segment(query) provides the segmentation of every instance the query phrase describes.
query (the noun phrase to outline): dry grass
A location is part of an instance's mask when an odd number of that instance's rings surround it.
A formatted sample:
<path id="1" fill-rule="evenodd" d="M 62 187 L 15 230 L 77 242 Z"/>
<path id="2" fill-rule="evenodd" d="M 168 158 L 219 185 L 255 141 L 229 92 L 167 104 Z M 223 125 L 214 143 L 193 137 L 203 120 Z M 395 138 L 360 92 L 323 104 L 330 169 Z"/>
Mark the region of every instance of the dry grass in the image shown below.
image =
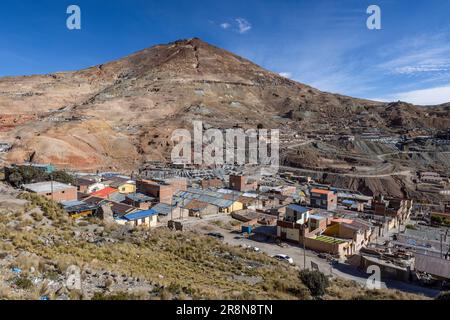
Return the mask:
<path id="1" fill-rule="evenodd" d="M 73 231 L 82 228 L 71 221 L 59 207 L 48 200 L 33 196 L 23 195 L 32 205 L 33 209 L 39 208 L 51 223 L 31 225 L 28 231 L 6 227 L 7 223 L 15 220 L 14 214 L 4 214 L 0 228 L 0 250 L 28 252 L 28 255 L 19 256 L 15 263 L 24 270 L 36 269 L 47 275 L 44 267 L 47 262 L 57 266 L 57 273 L 64 273 L 69 265 L 113 272 L 141 278 L 155 285 L 159 299 L 262 299 L 312 299 L 310 292 L 300 279 L 298 271 L 263 254 L 259 254 L 225 244 L 217 240 L 190 232 L 180 233 L 162 229 L 148 231 L 140 229 L 121 237 L 119 242 L 97 244 L 73 238 Z M 390 290 L 368 291 L 351 282 L 339 280 L 332 280 L 324 299 L 421 299 L 421 297 Z M 251 286 L 244 282 L 232 279 L 234 275 L 261 278 L 261 282 Z M 38 288 L 31 288 L 23 297 L 32 299 L 47 291 L 43 286 Z M 105 226 L 102 233 L 109 237 L 114 237 L 119 227 L 115 226 Z M 5 288 L 0 287 L 0 297 L 14 298 Z M 137 299 L 154 297 L 149 294 L 130 297 Z M 121 298 L 121 293 L 114 296 L 98 296 L 95 298 Z M 75 292 L 69 296 L 74 299 L 83 298 Z M 88 221 L 99 225 L 101 221 Z M 51 244 L 46 243 L 45 239 L 51 239 Z"/>

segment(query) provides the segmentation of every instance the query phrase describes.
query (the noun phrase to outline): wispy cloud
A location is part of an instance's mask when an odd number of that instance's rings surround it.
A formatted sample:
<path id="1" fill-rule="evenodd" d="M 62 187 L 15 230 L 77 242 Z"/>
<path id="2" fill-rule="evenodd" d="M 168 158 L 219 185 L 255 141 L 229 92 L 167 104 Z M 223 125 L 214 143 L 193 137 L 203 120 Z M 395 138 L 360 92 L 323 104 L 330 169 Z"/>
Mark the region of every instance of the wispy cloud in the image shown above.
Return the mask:
<path id="1" fill-rule="evenodd" d="M 244 18 L 240 17 L 236 18 L 231 21 L 225 21 L 221 23 L 217 23 L 217 24 L 210 20 L 208 21 L 211 23 L 216 25 L 225 30 L 231 30 L 240 34 L 244 34 L 251 30 L 252 29 L 252 25 L 248 20 Z"/>
<path id="2" fill-rule="evenodd" d="M 399 67 L 397 67 L 393 69 L 393 73 L 403 75 L 409 75 L 423 73 L 432 73 L 437 72 L 450 71 L 450 64 L 446 64 L 444 63 L 442 64 L 425 64 L 411 65 Z"/>
<path id="3" fill-rule="evenodd" d="M 450 102 L 450 83 L 449 85 L 418 90 L 416 90 L 389 95 L 383 98 L 376 99 L 373 100 L 386 101 L 397 101 L 399 100 L 419 105 L 436 105 Z"/>
<path id="4" fill-rule="evenodd" d="M 238 28 L 238 32 L 242 34 L 247 32 L 252 29 L 252 26 L 250 22 L 243 18 L 236 18 L 235 21 L 237 22 Z"/>
<path id="5" fill-rule="evenodd" d="M 385 54 L 385 60 L 377 66 L 386 72 L 396 75 L 414 75 L 419 74 L 423 75 L 441 72 L 450 72 L 450 46 L 447 34 L 442 33 L 434 35 L 422 35 L 400 41 L 399 44 L 388 49 Z"/>

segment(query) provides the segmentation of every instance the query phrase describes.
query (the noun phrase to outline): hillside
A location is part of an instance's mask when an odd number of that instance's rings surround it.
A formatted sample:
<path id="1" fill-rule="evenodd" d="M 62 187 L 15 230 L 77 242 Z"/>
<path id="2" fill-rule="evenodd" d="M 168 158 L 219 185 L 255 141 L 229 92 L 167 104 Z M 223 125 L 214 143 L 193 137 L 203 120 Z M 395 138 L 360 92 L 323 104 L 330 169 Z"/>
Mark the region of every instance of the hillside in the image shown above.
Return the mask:
<path id="1" fill-rule="evenodd" d="M 191 121 L 199 118 L 212 127 L 227 128 L 237 125 L 248 128 L 261 124 L 268 128 L 278 128 L 290 132 L 327 131 L 348 132 L 357 119 L 369 128 L 377 128 L 394 132 L 401 130 L 405 131 L 420 128 L 445 129 L 450 126 L 448 106 L 422 107 L 401 103 L 386 104 L 322 92 L 306 85 L 292 81 L 266 70 L 243 58 L 194 38 L 148 48 L 124 58 L 80 71 L 22 77 L 0 78 L 0 142 L 11 143 L 12 149 L 5 157 L 6 162 L 20 162 L 32 160 L 38 162 L 50 162 L 63 167 L 82 169 L 135 169 L 148 160 L 165 160 L 171 148 L 170 136 L 174 128 L 191 128 Z"/>
<path id="2" fill-rule="evenodd" d="M 263 254 L 227 245 L 217 240 L 191 232 L 172 232 L 164 228 L 154 230 L 134 229 L 114 224 L 110 225 L 96 219 L 74 221 L 53 202 L 30 194 L 22 194 L 0 183 L 0 299 L 213 299 L 256 299 L 260 300 L 281 299 L 312 299 L 312 294 L 299 277 L 299 270 Z M 332 278 L 323 299 L 426 299 L 425 297 L 387 289 L 370 291 L 353 282 Z M 68 287 L 69 272 L 74 266 L 80 269 L 81 289 Z"/>

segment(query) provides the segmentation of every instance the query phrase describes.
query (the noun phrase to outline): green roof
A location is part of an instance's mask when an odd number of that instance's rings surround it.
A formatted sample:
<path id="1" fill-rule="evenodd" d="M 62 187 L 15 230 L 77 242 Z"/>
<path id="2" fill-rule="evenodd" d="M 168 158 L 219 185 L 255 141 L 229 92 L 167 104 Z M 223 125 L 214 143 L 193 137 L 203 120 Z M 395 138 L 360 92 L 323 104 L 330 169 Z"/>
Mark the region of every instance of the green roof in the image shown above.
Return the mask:
<path id="1" fill-rule="evenodd" d="M 340 239 L 327 236 L 323 235 L 322 235 L 315 237 L 315 240 L 321 241 L 326 243 L 335 244 L 342 244 L 346 242 L 346 241 Z"/>

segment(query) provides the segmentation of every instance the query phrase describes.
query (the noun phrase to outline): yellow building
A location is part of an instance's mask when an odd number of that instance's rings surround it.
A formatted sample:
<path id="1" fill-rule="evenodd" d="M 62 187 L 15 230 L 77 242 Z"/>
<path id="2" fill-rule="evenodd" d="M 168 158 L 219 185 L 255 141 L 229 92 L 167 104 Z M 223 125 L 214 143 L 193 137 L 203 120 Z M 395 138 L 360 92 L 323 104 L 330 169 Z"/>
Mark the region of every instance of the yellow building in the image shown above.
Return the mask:
<path id="1" fill-rule="evenodd" d="M 223 214 L 224 213 L 230 214 L 236 211 L 238 211 L 243 210 L 244 206 L 242 202 L 236 201 L 230 206 L 225 208 L 221 208 L 220 210 Z"/>
<path id="2" fill-rule="evenodd" d="M 119 192 L 123 194 L 128 194 L 135 193 L 136 191 L 136 185 L 132 183 L 124 183 L 118 187 Z"/>

